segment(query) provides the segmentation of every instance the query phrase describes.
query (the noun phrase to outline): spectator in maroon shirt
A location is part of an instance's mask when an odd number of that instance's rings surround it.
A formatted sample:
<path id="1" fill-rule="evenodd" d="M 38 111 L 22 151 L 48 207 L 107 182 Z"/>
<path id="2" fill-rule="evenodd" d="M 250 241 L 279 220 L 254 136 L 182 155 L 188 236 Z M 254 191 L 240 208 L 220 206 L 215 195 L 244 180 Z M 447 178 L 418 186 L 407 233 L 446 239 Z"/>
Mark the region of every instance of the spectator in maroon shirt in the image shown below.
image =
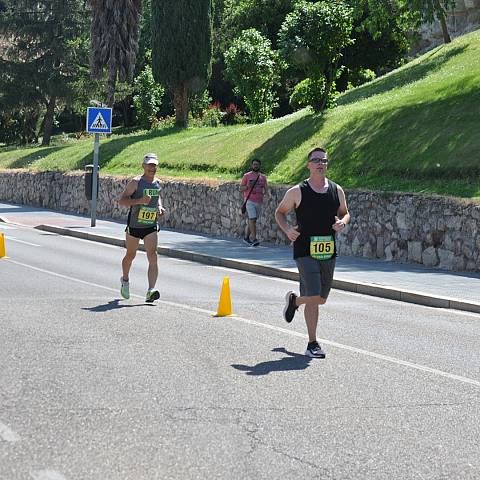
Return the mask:
<path id="1" fill-rule="evenodd" d="M 259 242 L 257 238 L 257 232 L 256 221 L 260 214 L 264 196 L 267 191 L 267 177 L 260 172 L 261 162 L 258 158 L 251 161 L 251 170 L 244 175 L 241 182 L 240 189 L 244 196 L 244 200 L 246 200 L 246 208 L 247 218 L 244 241 L 248 246 L 258 246 Z"/>

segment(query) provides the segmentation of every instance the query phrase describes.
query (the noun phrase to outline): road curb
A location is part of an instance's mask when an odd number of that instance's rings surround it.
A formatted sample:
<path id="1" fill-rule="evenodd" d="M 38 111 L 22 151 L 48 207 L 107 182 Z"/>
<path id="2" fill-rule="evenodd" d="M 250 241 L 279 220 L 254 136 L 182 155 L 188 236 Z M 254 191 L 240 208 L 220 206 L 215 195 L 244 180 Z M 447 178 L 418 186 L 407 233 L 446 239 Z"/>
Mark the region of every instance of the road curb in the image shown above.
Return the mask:
<path id="1" fill-rule="evenodd" d="M 339 279 L 333 279 L 333 288 L 360 294 L 432 307 L 465 311 L 480 314 L 480 303 L 440 296 L 436 296 L 424 293 L 360 282 L 356 282 Z M 158 246 L 157 251 L 160 255 L 202 263 L 207 265 L 218 266 L 235 269 L 252 273 L 295 281 L 299 280 L 298 272 L 269 266 L 213 256 L 185 250 L 179 250 L 166 247 Z M 125 240 L 105 235 L 94 234 L 46 224 L 33 227 L 36 229 L 64 235 L 117 246 L 124 247 Z M 138 249 L 144 250 L 143 243 Z"/>

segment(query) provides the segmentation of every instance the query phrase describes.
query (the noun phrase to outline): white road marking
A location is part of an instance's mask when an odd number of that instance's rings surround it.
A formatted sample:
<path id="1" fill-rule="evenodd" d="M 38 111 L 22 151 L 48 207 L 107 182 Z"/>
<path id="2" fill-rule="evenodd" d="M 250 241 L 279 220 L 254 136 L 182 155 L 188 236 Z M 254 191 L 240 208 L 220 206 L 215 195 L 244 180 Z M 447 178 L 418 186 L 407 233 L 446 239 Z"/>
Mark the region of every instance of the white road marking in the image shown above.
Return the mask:
<path id="1" fill-rule="evenodd" d="M 30 472 L 30 476 L 35 480 L 66 480 L 64 476 L 58 472 L 53 470 L 43 470 L 41 471 L 34 471 Z"/>
<path id="2" fill-rule="evenodd" d="M 125 248 L 117 245 L 108 244 L 101 242 L 94 242 L 91 240 L 77 237 L 69 236 L 63 236 L 64 239 L 68 239 L 73 240 L 80 242 L 84 242 L 89 243 L 91 246 L 92 244 L 109 248 L 114 249 Z M 54 233 L 50 235 L 61 236 L 63 235 Z M 142 252 L 140 251 L 140 249 L 138 253 Z"/>
<path id="3" fill-rule="evenodd" d="M 0 423 L 0 438 L 8 442 L 15 442 L 20 441 L 20 436 L 6 425 L 1 422 Z"/>
<path id="4" fill-rule="evenodd" d="M 0 233 L 3 230 L 13 230 L 17 229 L 17 227 L 11 226 L 9 226 L 3 223 L 0 223 Z"/>
<path id="5" fill-rule="evenodd" d="M 41 245 L 25 241 L 17 239 L 16 237 L 9 236 L 8 238 L 7 236 L 7 241 L 12 241 L 28 245 L 38 247 L 42 246 Z"/>
<path id="6" fill-rule="evenodd" d="M 475 386 L 480 388 L 480 381 L 459 375 L 454 374 L 419 364 L 402 360 L 397 358 L 373 352 L 342 344 L 325 339 L 319 338 L 319 342 L 344 350 L 403 366 L 461 382 Z M 6 259 L 8 262 L 61 278 L 113 292 L 118 293 L 118 289 L 114 289 L 103 285 L 97 284 L 43 269 L 9 259 Z M 255 326 L 302 338 L 309 338 L 306 334 L 276 326 L 237 316 L 233 314 L 230 318 Z M 163 300 L 157 302 L 174 307 L 206 314 L 213 316 L 215 312 L 200 308 Z M 134 297 L 143 299 L 145 297 L 135 294 L 130 295 Z"/>

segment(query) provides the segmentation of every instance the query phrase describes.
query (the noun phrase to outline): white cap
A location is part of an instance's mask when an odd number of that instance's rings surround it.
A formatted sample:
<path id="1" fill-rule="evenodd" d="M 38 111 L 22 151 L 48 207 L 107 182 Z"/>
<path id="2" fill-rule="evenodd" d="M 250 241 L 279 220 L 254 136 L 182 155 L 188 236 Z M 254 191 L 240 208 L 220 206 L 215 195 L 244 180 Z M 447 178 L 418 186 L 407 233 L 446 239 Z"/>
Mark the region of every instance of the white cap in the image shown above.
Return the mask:
<path id="1" fill-rule="evenodd" d="M 155 153 L 149 153 L 144 156 L 143 163 L 144 165 L 151 164 L 158 165 L 158 161 L 157 156 Z"/>

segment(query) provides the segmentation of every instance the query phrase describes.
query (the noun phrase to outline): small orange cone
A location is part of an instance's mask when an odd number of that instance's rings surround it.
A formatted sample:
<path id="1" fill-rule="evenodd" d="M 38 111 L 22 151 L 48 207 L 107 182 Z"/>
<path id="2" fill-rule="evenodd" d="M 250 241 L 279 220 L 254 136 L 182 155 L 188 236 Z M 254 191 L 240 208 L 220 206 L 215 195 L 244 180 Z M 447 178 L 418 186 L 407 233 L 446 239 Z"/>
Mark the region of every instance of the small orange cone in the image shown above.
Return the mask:
<path id="1" fill-rule="evenodd" d="M 3 233 L 0 233 L 0 258 L 6 257 L 5 239 Z"/>
<path id="2" fill-rule="evenodd" d="M 229 277 L 227 276 L 223 278 L 223 283 L 219 303 L 217 313 L 214 317 L 219 317 L 228 316 L 232 314 L 232 308 L 230 290 L 229 281 Z"/>

